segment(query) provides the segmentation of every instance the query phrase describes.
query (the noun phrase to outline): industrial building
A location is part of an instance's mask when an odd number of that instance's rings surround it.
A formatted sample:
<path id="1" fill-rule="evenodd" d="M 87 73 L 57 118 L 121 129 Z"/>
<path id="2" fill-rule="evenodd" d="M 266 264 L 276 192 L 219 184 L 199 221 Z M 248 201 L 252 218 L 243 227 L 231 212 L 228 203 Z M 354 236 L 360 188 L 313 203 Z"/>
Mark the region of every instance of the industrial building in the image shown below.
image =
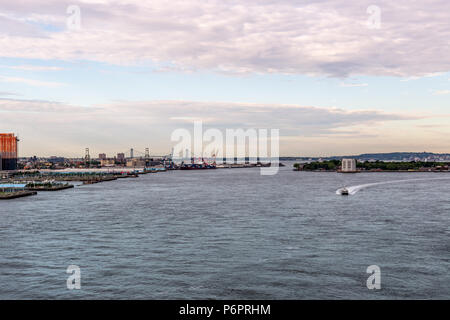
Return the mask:
<path id="1" fill-rule="evenodd" d="M 146 165 L 146 161 L 142 159 L 128 159 L 126 162 L 126 166 L 129 167 L 145 167 Z"/>
<path id="2" fill-rule="evenodd" d="M 15 135 L 11 133 L 0 133 L 0 171 L 5 170 L 17 170 L 18 147 L 18 143 L 19 139 Z"/>
<path id="3" fill-rule="evenodd" d="M 100 165 L 103 167 L 111 167 L 115 166 L 115 162 L 116 163 L 115 159 L 101 159 L 100 161 Z"/>

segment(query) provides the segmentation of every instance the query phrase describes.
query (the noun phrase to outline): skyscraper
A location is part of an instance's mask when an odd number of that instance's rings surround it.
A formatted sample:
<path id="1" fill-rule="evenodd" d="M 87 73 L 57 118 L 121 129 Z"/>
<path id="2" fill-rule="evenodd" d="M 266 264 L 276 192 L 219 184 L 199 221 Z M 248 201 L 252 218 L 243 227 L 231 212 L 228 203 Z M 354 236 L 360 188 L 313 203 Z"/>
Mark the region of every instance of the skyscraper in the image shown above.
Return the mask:
<path id="1" fill-rule="evenodd" d="M 19 139 L 12 133 L 0 133 L 0 170 L 16 170 L 17 166 L 18 148 L 18 143 Z"/>
<path id="2" fill-rule="evenodd" d="M 117 156 L 117 161 L 123 163 L 121 162 L 125 162 L 125 154 L 123 153 L 118 153 Z"/>

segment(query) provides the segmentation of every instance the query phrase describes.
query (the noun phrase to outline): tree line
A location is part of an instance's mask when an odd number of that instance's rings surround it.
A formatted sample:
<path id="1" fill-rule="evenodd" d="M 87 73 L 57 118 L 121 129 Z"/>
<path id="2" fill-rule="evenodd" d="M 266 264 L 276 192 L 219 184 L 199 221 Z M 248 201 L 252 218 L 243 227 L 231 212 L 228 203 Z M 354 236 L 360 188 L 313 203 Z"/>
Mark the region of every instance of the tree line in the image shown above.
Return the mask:
<path id="1" fill-rule="evenodd" d="M 440 162 L 408 161 L 410 162 L 385 162 L 380 160 L 372 162 L 367 161 L 361 162 L 357 162 L 357 168 L 361 170 L 376 170 L 397 171 L 418 170 L 424 168 L 428 168 L 430 169 L 440 167 L 448 167 L 450 163 Z M 341 160 L 326 160 L 326 161 L 306 163 L 305 164 L 295 163 L 294 166 L 297 170 L 314 171 L 320 170 L 333 171 L 340 169 L 341 165 Z"/>

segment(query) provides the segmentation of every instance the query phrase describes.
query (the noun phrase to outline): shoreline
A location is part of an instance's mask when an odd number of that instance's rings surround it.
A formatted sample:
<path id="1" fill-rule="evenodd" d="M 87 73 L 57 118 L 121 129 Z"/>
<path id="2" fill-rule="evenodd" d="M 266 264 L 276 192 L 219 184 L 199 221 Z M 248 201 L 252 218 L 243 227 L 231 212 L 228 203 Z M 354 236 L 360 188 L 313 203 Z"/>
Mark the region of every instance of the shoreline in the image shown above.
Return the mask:
<path id="1" fill-rule="evenodd" d="M 385 172 L 392 173 L 450 173 L 450 171 L 436 171 L 438 170 L 432 171 L 412 170 L 370 170 L 364 171 L 348 172 L 344 172 L 333 170 L 298 170 L 294 169 L 291 171 L 300 172 L 314 172 L 319 173 L 317 172 L 330 173 L 337 173 L 348 174 L 369 173 L 387 173 Z"/>
<path id="2" fill-rule="evenodd" d="M 58 191 L 67 189 L 74 188 L 74 185 L 70 184 L 66 185 L 57 186 L 45 187 L 39 187 L 41 186 L 33 187 L 27 187 L 26 190 L 31 191 Z"/>
<path id="3" fill-rule="evenodd" d="M 35 191 L 20 191 L 18 192 L 14 192 L 2 194 L 0 192 L 0 200 L 8 200 L 13 199 L 30 196 L 35 195 L 38 193 Z"/>

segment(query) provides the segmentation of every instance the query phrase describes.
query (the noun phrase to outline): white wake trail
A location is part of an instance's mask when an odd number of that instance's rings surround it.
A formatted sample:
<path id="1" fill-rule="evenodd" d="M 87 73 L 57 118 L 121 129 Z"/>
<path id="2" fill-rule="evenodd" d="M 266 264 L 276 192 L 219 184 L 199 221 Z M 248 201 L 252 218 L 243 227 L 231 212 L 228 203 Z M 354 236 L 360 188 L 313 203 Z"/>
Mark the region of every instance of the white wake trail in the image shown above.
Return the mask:
<path id="1" fill-rule="evenodd" d="M 445 180 L 450 180 L 450 176 L 446 178 L 424 178 L 414 179 L 396 180 L 388 181 L 373 183 L 359 185 L 347 187 L 346 188 L 349 192 L 350 196 L 355 194 L 359 191 L 366 188 L 379 185 L 392 184 L 397 183 L 401 183 L 413 181 L 424 181 Z M 340 189 L 336 190 L 336 194 L 341 195 L 344 188 L 338 188 Z"/>

